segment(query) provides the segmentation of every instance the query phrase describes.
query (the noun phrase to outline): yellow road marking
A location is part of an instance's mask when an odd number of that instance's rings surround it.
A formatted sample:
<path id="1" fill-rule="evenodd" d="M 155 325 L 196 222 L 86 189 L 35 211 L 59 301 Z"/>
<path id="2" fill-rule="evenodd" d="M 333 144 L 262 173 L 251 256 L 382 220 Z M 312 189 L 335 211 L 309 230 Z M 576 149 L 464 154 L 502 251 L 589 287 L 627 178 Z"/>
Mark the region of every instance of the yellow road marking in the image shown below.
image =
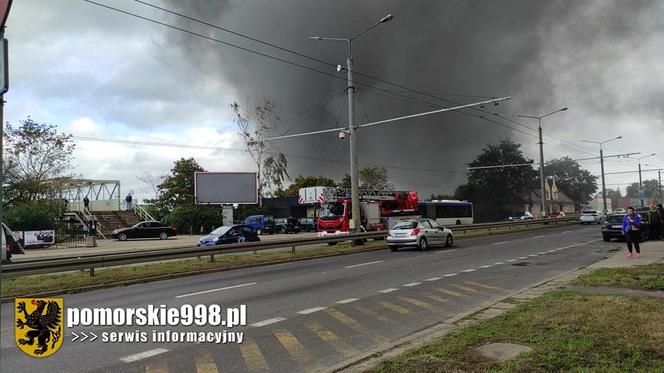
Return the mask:
<path id="1" fill-rule="evenodd" d="M 427 295 L 427 298 L 431 299 L 438 302 L 445 303 L 450 301 L 446 298 L 441 297 L 436 295 Z"/>
<path id="2" fill-rule="evenodd" d="M 291 356 L 300 363 L 304 364 L 312 360 L 312 356 L 305 346 L 300 343 L 298 339 L 294 335 L 288 331 L 283 329 L 278 330 L 274 331 L 274 335 L 279 341 L 286 349 Z"/>
<path id="3" fill-rule="evenodd" d="M 353 307 L 359 311 L 370 317 L 374 318 L 383 322 L 392 322 L 395 321 L 385 316 L 365 307 L 360 305 L 354 305 Z"/>
<path id="4" fill-rule="evenodd" d="M 479 290 L 472 288 L 460 285 L 450 285 L 456 288 L 470 292 L 476 293 L 480 291 Z"/>
<path id="5" fill-rule="evenodd" d="M 316 322 L 311 322 L 309 323 L 305 323 L 305 326 L 316 335 L 325 342 L 333 347 L 339 353 L 347 358 L 351 357 L 355 355 L 359 354 L 359 350 L 358 350 L 344 341 L 340 339 L 337 335 L 323 327 L 320 323 Z"/>
<path id="6" fill-rule="evenodd" d="M 503 291 L 501 290 L 504 290 L 498 287 L 487 285 L 470 281 L 466 281 L 465 283 L 471 285 L 487 289 Z"/>
<path id="7" fill-rule="evenodd" d="M 248 371 L 253 372 L 268 369 L 268 365 L 259 348 L 257 344 L 253 340 L 247 339 L 240 345 L 241 353 L 245 362 Z"/>
<path id="8" fill-rule="evenodd" d="M 168 368 L 165 361 L 157 361 L 159 362 L 151 363 L 146 365 L 146 373 L 168 373 Z"/>
<path id="9" fill-rule="evenodd" d="M 436 288 L 436 290 L 445 294 L 457 297 L 467 297 L 467 295 L 454 291 L 448 289 L 442 288 Z"/>
<path id="10" fill-rule="evenodd" d="M 340 322 L 361 333 L 370 336 L 374 341 L 379 342 L 383 342 L 387 340 L 386 338 L 381 336 L 377 332 L 373 331 L 359 323 L 359 322 L 347 315 L 334 308 L 330 308 L 325 310 L 326 313 Z"/>
<path id="11" fill-rule="evenodd" d="M 382 305 L 384 307 L 398 313 L 402 314 L 406 314 L 410 313 L 410 310 L 392 303 L 385 301 L 379 301 L 378 303 Z"/>
<path id="12" fill-rule="evenodd" d="M 219 370 L 215 362 L 213 356 L 208 353 L 204 353 L 196 358 L 196 373 L 219 373 Z"/>
<path id="13" fill-rule="evenodd" d="M 437 307 L 433 306 L 430 304 L 414 298 L 403 296 L 405 297 L 397 297 L 400 299 L 404 301 L 419 307 L 432 311 L 439 311 L 441 310 Z"/>

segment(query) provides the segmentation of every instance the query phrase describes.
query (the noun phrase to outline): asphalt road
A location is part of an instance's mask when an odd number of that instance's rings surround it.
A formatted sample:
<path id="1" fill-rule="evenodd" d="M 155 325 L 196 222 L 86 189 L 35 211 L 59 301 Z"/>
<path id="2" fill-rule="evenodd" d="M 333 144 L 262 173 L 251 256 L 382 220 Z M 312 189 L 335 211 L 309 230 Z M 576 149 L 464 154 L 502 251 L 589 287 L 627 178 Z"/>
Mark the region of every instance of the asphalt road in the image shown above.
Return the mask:
<path id="1" fill-rule="evenodd" d="M 219 304 L 223 307 L 247 306 L 247 326 L 225 330 L 244 333 L 243 344 L 185 343 L 105 343 L 98 339 L 92 342 L 71 341 L 73 332 L 150 331 L 224 331 L 222 327 L 203 326 L 199 327 L 76 327 L 66 330 L 63 348 L 51 357 L 40 359 L 28 357 L 16 347 L 13 338 L 13 304 L 3 304 L 1 310 L 0 369 L 4 372 L 64 371 L 153 372 L 233 372 L 270 370 L 287 372 L 321 370 L 445 320 L 456 315 L 566 271 L 590 264 L 605 257 L 608 251 L 622 248 L 623 243 L 603 243 L 598 226 L 569 226 L 551 229 L 461 240 L 452 249 L 442 248 L 421 252 L 412 250 L 395 252 L 385 250 L 209 274 L 64 296 L 65 307 L 138 307 L 150 304 L 178 307 L 184 304 Z"/>

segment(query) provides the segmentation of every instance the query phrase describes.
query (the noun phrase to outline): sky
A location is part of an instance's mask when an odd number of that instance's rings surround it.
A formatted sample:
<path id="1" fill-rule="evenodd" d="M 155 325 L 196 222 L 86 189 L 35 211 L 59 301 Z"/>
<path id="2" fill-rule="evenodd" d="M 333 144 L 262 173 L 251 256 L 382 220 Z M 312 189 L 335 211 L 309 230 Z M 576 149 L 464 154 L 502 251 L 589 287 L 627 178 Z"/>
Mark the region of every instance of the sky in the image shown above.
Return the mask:
<path id="1" fill-rule="evenodd" d="M 9 41 L 10 88 L 5 97 L 5 121 L 15 124 L 29 115 L 33 120 L 57 125 L 59 130 L 78 137 L 72 173 L 89 179 L 120 179 L 123 192 L 132 191 L 137 199 L 151 197 L 138 179 L 143 173 L 167 174 L 175 159 L 193 157 L 208 171 L 252 171 L 256 169 L 237 134 L 230 103 L 251 107 L 269 99 L 278 105 L 281 121 L 274 131 L 276 135 L 345 126 L 348 121 L 343 75 L 332 66 L 345 63 L 345 45 L 306 39 L 311 35 L 348 37 L 391 12 L 395 18 L 354 41 L 353 54 L 358 81 L 357 122 L 364 123 L 499 96 L 509 96 L 513 99 L 480 111 L 440 114 L 359 131 L 359 157 L 361 165 L 387 166 L 392 182 L 400 189 L 414 189 L 424 196 L 434 193 L 450 193 L 465 180 L 465 167 L 486 144 L 508 138 L 521 143 L 525 156 L 538 160 L 536 121 L 520 118 L 516 114 L 540 115 L 565 106 L 570 109 L 543 119 L 545 160 L 562 157 L 587 158 L 598 154 L 598 147 L 579 140 L 600 141 L 620 135 L 624 138 L 605 145 L 605 155 L 628 152 L 659 153 L 641 162 L 664 167 L 664 31 L 664 2 L 658 1 L 460 1 L 324 1 L 299 0 L 145 1 L 332 63 L 325 65 L 249 41 L 129 0 L 99 0 L 95 1 L 213 38 L 288 60 L 326 73 L 314 72 L 119 13 L 79 0 L 15 0 L 4 33 Z M 275 142 L 273 146 L 287 155 L 290 175 L 323 175 L 338 180 L 348 171 L 348 144 L 332 134 Z M 220 149 L 199 149 L 88 141 L 84 137 L 215 147 Z M 606 172 L 633 171 L 638 167 L 635 159 L 606 159 Z M 617 188 L 638 180 L 638 174 L 607 175 L 607 188 Z M 368 79 L 367 74 L 428 94 L 424 95 Z M 593 174 L 599 174 L 599 161 L 581 161 Z"/>

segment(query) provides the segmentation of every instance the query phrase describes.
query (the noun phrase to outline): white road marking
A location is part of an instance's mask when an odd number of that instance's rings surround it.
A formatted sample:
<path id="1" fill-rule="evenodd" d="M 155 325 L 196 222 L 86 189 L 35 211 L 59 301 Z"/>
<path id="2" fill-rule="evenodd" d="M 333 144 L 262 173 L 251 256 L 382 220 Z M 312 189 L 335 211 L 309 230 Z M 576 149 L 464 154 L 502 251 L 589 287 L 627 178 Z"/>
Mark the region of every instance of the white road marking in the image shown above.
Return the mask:
<path id="1" fill-rule="evenodd" d="M 421 284 L 421 282 L 415 282 L 411 283 L 405 284 L 403 286 L 407 287 L 411 287 L 416 286 Z"/>
<path id="2" fill-rule="evenodd" d="M 550 250 L 548 250 L 547 253 L 551 253 L 557 251 L 554 249 Z"/>
<path id="3" fill-rule="evenodd" d="M 505 262 L 501 262 L 503 261 L 499 262 L 493 263 L 493 265 L 501 265 L 505 264 Z"/>
<path id="4" fill-rule="evenodd" d="M 522 256 L 524 257 L 520 257 L 517 259 L 522 260 L 527 259 L 527 256 Z"/>
<path id="5" fill-rule="evenodd" d="M 388 293 L 393 292 L 399 290 L 396 288 L 390 288 L 386 289 L 378 291 L 380 293 Z"/>
<path id="6" fill-rule="evenodd" d="M 440 277 L 431 277 L 433 278 L 426 279 L 424 280 L 429 282 L 436 281 L 437 281 L 443 278 Z"/>
<path id="7" fill-rule="evenodd" d="M 567 230 L 569 231 L 563 231 L 562 234 L 569 233 L 571 233 L 571 231 Z"/>
<path id="8" fill-rule="evenodd" d="M 518 260 L 516 259 L 509 259 L 505 261 L 509 262 L 514 262 Z"/>
<path id="9" fill-rule="evenodd" d="M 446 253 L 450 252 L 457 251 L 457 249 L 444 249 L 446 250 L 442 250 L 434 251 L 437 253 Z"/>
<path id="10" fill-rule="evenodd" d="M 495 242 L 494 245 L 495 245 L 503 244 L 508 243 L 512 241 L 501 241 L 499 242 Z"/>
<path id="11" fill-rule="evenodd" d="M 193 296 L 203 294 L 220 291 L 237 288 L 249 286 L 258 284 L 255 282 L 251 282 L 253 283 L 249 283 L 231 286 L 220 288 L 211 289 L 197 292 L 191 293 L 175 296 L 175 298 L 181 298 Z"/>
<path id="12" fill-rule="evenodd" d="M 327 307 L 312 307 L 314 308 L 304 309 L 306 310 L 297 311 L 298 314 L 308 314 L 323 310 Z"/>
<path id="13" fill-rule="evenodd" d="M 535 257 L 538 255 L 536 254 L 532 254 L 528 255 L 528 257 Z"/>
<path id="14" fill-rule="evenodd" d="M 123 362 L 128 363 L 136 361 L 161 354 L 169 351 L 168 349 L 158 348 L 157 349 L 149 350 L 144 352 L 126 356 L 119 359 L 123 361 Z"/>
<path id="15" fill-rule="evenodd" d="M 476 270 L 474 269 L 467 269 L 465 270 L 461 271 L 464 273 L 474 272 Z"/>
<path id="16" fill-rule="evenodd" d="M 255 327 L 260 327 L 276 323 L 282 321 L 286 320 L 286 318 L 282 317 L 276 317 L 274 318 L 273 318 L 250 324 L 250 326 Z"/>
<path id="17" fill-rule="evenodd" d="M 458 275 L 458 273 L 452 273 L 448 274 L 446 274 L 442 277 L 452 277 Z"/>
<path id="18" fill-rule="evenodd" d="M 357 298 L 349 298 L 341 300 L 340 300 L 335 303 L 342 304 L 346 304 L 354 302 L 360 300 Z"/>
<path id="19" fill-rule="evenodd" d="M 382 260 L 378 260 L 380 261 L 375 261 L 364 263 L 353 265 L 346 266 L 343 268 L 353 268 L 363 266 L 380 263 L 384 261 Z"/>
<path id="20" fill-rule="evenodd" d="M 547 253 L 545 252 L 540 252 L 536 255 L 544 255 Z"/>
<path id="21" fill-rule="evenodd" d="M 533 238 L 538 238 L 547 237 L 544 235 L 540 235 L 532 237 Z"/>
<path id="22" fill-rule="evenodd" d="M 483 265 L 478 268 L 484 269 L 492 267 L 494 265 Z"/>

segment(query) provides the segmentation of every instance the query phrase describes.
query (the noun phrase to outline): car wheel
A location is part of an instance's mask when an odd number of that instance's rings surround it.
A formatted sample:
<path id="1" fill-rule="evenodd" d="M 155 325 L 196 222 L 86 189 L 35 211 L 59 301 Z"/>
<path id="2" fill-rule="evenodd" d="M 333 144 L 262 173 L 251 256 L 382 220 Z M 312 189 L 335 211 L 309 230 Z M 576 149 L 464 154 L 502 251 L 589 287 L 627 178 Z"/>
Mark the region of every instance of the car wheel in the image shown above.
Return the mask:
<path id="1" fill-rule="evenodd" d="M 262 230 L 261 229 L 257 229 L 256 233 L 259 235 L 263 234 L 262 233 Z"/>
<path id="2" fill-rule="evenodd" d="M 418 249 L 419 247 L 419 250 L 423 251 L 427 250 L 428 246 L 428 243 L 426 238 L 424 237 L 422 237 L 419 242 Z"/>
<path id="3" fill-rule="evenodd" d="M 454 240 L 452 236 L 453 235 L 448 234 L 446 240 L 445 246 L 448 247 L 452 247 L 453 245 Z"/>
<path id="4" fill-rule="evenodd" d="M 395 252 L 399 250 L 399 247 L 397 246 L 390 246 L 390 250 Z"/>
<path id="5" fill-rule="evenodd" d="M 337 245 L 337 242 L 328 242 L 328 244 L 327 242 L 328 246 L 333 246 Z"/>
<path id="6" fill-rule="evenodd" d="M 456 223 L 456 225 L 461 225 L 461 221 L 459 220 L 457 220 Z"/>
<path id="7" fill-rule="evenodd" d="M 121 233 L 118 235 L 118 239 L 121 241 L 126 241 L 127 239 L 127 235 L 125 233 Z"/>
<path id="8" fill-rule="evenodd" d="M 607 235 L 603 235 L 603 240 L 604 242 L 608 242 L 610 241 L 610 237 Z"/>
<path id="9" fill-rule="evenodd" d="M 161 232 L 159 235 L 159 239 L 161 240 L 165 240 L 169 237 L 168 236 L 165 232 Z"/>

